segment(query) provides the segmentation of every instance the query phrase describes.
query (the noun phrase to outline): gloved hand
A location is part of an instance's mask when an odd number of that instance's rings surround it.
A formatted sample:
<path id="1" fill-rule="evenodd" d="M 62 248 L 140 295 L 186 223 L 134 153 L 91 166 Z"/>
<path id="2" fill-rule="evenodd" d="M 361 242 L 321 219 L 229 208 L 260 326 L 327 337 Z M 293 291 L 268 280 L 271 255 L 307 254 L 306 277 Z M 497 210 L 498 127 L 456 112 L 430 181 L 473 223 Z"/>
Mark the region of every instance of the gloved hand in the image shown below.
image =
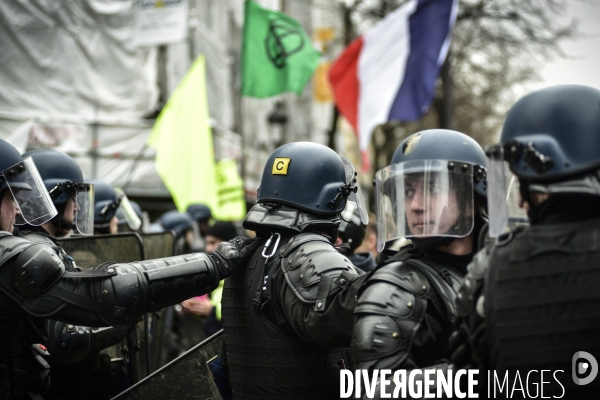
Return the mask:
<path id="1" fill-rule="evenodd" d="M 243 262 L 253 254 L 255 250 L 259 245 L 261 239 L 255 238 L 248 238 L 239 236 L 229 241 L 225 241 L 220 243 L 216 250 L 209 254 L 209 256 L 216 266 L 220 280 L 232 275 Z"/>

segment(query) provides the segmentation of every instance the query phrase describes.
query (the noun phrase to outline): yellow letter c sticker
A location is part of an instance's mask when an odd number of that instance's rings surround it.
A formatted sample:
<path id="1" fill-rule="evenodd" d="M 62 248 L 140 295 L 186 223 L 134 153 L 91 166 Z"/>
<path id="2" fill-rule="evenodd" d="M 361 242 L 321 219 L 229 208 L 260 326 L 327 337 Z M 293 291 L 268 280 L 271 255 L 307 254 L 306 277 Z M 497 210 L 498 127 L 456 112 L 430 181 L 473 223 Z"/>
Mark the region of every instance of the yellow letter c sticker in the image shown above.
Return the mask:
<path id="1" fill-rule="evenodd" d="M 275 158 L 272 169 L 272 175 L 287 175 L 288 173 L 288 169 L 291 159 L 289 158 L 281 158 L 277 157 L 279 158 Z"/>

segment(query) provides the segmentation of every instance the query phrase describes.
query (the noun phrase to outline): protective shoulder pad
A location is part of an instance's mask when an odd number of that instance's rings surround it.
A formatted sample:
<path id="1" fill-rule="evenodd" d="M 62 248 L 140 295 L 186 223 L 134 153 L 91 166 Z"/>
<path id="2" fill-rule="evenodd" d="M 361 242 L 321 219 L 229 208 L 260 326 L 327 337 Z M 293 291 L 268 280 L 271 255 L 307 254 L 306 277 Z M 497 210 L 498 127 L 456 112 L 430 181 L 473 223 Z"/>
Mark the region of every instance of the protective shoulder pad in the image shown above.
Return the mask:
<path id="1" fill-rule="evenodd" d="M 398 287 L 419 297 L 424 297 L 430 289 L 430 282 L 419 269 L 407 262 L 401 261 L 397 261 L 382 265 L 376 270 L 365 284 L 365 288 L 366 286 L 380 282 L 384 282 Z"/>
<path id="2" fill-rule="evenodd" d="M 20 253 L 23 249 L 30 245 L 30 242 L 15 236 L 7 232 L 0 231 L 0 265 L 4 264 L 4 262 Z"/>
<path id="3" fill-rule="evenodd" d="M 51 246 L 57 246 L 57 242 L 48 235 L 39 232 L 31 231 L 26 231 L 24 232 L 19 232 L 19 237 L 27 240 L 33 243 L 43 243 L 47 244 Z"/>
<path id="4" fill-rule="evenodd" d="M 358 274 L 350 260 L 339 253 L 328 240 L 317 234 L 306 233 L 297 235 L 284 245 L 280 251 L 281 258 L 280 265 L 285 276 L 287 282 L 299 299 L 306 303 L 315 303 L 318 298 L 327 297 L 331 291 L 346 287 Z M 319 293 L 319 286 L 323 286 L 324 293 Z M 325 283 L 320 285 L 323 279 Z"/>
<path id="5" fill-rule="evenodd" d="M 39 243 L 34 243 L 25 248 L 18 257 L 15 263 L 13 281 L 15 287 L 20 294 L 25 297 L 32 297 L 44 292 L 50 288 L 53 284 L 59 280 L 65 271 L 65 266 L 53 249 L 47 245 Z"/>

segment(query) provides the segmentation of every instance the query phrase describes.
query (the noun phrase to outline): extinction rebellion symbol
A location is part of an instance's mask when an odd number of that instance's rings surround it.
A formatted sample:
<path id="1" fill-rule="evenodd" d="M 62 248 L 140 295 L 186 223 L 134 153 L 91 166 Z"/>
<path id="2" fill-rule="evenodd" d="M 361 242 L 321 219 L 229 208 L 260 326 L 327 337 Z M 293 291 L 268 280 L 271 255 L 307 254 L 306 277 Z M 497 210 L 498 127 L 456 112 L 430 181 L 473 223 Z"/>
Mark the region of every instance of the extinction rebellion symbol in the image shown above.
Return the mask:
<path id="1" fill-rule="evenodd" d="M 271 19 L 269 23 L 269 30 L 265 40 L 265 48 L 268 56 L 273 65 L 280 69 L 285 67 L 287 59 L 293 54 L 301 51 L 305 44 L 304 37 L 298 28 L 282 19 Z"/>

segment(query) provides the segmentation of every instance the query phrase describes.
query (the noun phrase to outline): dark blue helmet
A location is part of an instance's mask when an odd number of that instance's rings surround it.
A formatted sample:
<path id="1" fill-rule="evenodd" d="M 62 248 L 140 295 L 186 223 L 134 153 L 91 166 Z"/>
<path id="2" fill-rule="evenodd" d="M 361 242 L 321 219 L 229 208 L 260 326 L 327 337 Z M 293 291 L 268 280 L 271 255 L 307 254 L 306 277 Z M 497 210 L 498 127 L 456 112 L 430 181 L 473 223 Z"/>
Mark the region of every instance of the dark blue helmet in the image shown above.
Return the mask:
<path id="1" fill-rule="evenodd" d="M 9 143 L 5 141 L 0 139 L 0 173 L 5 170 L 23 161 L 23 158 L 16 148 Z M 8 187 L 6 180 L 0 175 L 0 194 Z"/>
<path id="2" fill-rule="evenodd" d="M 121 200 L 115 189 L 105 181 L 97 179 L 91 179 L 86 181 L 87 182 L 94 185 L 94 192 L 95 196 L 94 203 L 94 224 L 95 228 L 100 228 L 107 227 L 109 224 L 111 219 L 115 216 Z"/>
<path id="3" fill-rule="evenodd" d="M 415 133 L 406 138 L 397 148 L 392 157 L 391 164 L 395 164 L 407 161 L 424 160 L 447 160 L 456 162 L 456 168 L 460 168 L 460 164 L 468 164 L 473 167 L 474 188 L 476 193 L 483 196 L 487 196 L 486 172 L 487 159 L 485 153 L 479 144 L 472 138 L 460 132 L 446 129 L 431 129 Z"/>
<path id="4" fill-rule="evenodd" d="M 600 168 L 600 90 L 580 85 L 561 85 L 538 90 L 525 96 L 513 105 L 506 118 L 500 140 L 504 153 L 504 158 L 509 164 L 511 171 L 521 179 L 542 182 L 560 181 L 596 169 Z"/>
<path id="5" fill-rule="evenodd" d="M 176 210 L 172 210 L 165 213 L 159 218 L 159 222 L 162 227 L 166 230 L 171 230 L 175 232 L 175 237 L 180 236 L 185 230 L 193 228 L 194 221 L 190 215 L 186 213 L 182 213 Z"/>
<path id="6" fill-rule="evenodd" d="M 201 221 L 210 219 L 213 216 L 209 207 L 203 204 L 193 204 L 188 206 L 187 213 L 191 215 L 193 219 L 200 222 Z"/>
<path id="7" fill-rule="evenodd" d="M 55 150 L 45 149 L 40 149 L 27 152 L 23 154 L 24 158 L 31 157 L 34 161 L 45 185 L 55 205 L 59 206 L 64 204 L 76 191 L 76 185 L 84 183 L 83 175 L 80 167 L 74 159 L 66 154 Z"/>
<path id="8" fill-rule="evenodd" d="M 296 142 L 283 145 L 274 151 L 267 160 L 262 176 L 257 198 L 259 203 L 279 203 L 287 205 L 316 214 L 329 215 L 339 214 L 345 207 L 347 198 L 355 183 L 347 179 L 345 165 L 341 157 L 334 151 L 326 146 L 310 142 Z"/>

